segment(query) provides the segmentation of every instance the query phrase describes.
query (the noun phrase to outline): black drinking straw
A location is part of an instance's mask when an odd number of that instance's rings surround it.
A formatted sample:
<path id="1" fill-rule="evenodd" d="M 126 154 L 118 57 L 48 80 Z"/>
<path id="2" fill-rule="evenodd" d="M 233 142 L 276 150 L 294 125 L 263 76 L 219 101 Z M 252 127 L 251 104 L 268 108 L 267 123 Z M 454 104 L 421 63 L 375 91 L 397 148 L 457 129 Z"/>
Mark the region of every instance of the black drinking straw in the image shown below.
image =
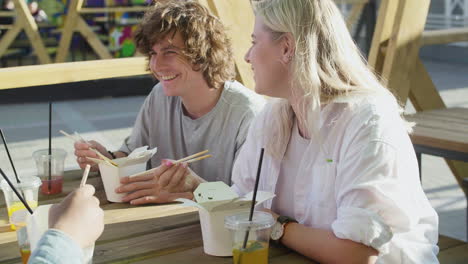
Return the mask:
<path id="1" fill-rule="evenodd" d="M 4 145 L 9 159 L 14 172 L 17 183 L 20 183 L 20 181 L 17 174 L 13 161 L 10 155 L 6 140 L 4 136 L 4 134 L 1 128 L 0 131 L 0 132 Z"/>
<path id="2" fill-rule="evenodd" d="M 4 173 L 2 169 L 0 167 L 0 172 L 4 178 L 10 186 L 20 200 L 32 216 L 33 212 L 32 210 L 21 195 L 19 193 L 9 179 Z"/>
<path id="3" fill-rule="evenodd" d="M 255 183 L 253 197 L 250 212 L 249 218 L 249 222 L 251 222 L 253 218 L 254 209 L 256 201 L 257 192 L 259 183 L 259 179 L 260 177 L 262 164 L 264 152 L 264 148 L 261 149 L 261 150 L 258 168 L 257 171 L 256 179 Z M 243 249 L 247 248 L 246 247 L 249 234 L 249 229 L 247 229 L 245 237 L 243 243 Z"/>
<path id="4" fill-rule="evenodd" d="M 52 155 L 51 144 L 52 146 L 51 138 L 52 120 L 52 103 L 53 102 L 49 101 L 49 138 L 48 155 L 49 155 L 48 162 L 48 181 L 49 179 L 48 186 L 48 190 L 50 193 L 51 189 L 51 161 Z"/>

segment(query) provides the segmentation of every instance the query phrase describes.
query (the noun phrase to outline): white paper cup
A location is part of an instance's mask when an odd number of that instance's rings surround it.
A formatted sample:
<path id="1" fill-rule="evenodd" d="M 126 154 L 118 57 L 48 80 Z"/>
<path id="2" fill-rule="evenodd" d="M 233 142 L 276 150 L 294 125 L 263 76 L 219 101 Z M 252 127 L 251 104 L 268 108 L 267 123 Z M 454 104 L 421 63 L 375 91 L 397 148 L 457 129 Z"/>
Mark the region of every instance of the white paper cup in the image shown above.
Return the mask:
<path id="1" fill-rule="evenodd" d="M 113 202 L 121 203 L 123 198 L 127 193 L 116 193 L 115 189 L 121 185 L 120 180 L 121 177 L 129 176 L 146 170 L 146 162 L 143 163 L 141 163 L 119 167 L 115 167 L 104 163 L 99 163 L 99 167 L 105 191 L 106 196 L 108 201 Z M 113 161 L 118 164 L 119 158 Z"/>
<path id="2" fill-rule="evenodd" d="M 36 248 L 40 239 L 45 232 L 49 229 L 48 223 L 49 219 L 49 211 L 52 205 L 51 203 L 47 205 L 42 205 L 36 208 L 32 216 L 28 215 L 26 219 L 27 229 L 31 250 L 32 253 Z M 89 247 L 82 249 L 84 257 L 82 262 L 85 264 L 91 264 L 93 256 L 94 250 L 94 242 L 93 245 Z"/>

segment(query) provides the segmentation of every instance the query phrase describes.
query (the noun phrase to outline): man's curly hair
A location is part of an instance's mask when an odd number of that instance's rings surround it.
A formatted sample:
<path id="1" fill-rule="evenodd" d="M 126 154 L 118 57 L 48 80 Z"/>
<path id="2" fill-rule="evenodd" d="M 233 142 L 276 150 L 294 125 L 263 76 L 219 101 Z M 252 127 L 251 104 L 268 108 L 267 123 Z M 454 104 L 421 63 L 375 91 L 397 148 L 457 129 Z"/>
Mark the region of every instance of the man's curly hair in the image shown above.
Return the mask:
<path id="1" fill-rule="evenodd" d="M 210 14 L 206 8 L 197 2 L 190 0 L 171 0 L 157 2 L 146 12 L 135 34 L 135 40 L 139 51 L 150 59 L 153 45 L 164 38 L 168 34 L 180 33 L 183 39 L 185 46 L 183 53 L 188 61 L 193 65 L 193 69 L 202 71 L 205 79 L 209 87 L 220 88 L 226 81 L 234 79 L 235 73 L 233 54 L 230 40 L 227 35 L 224 27 L 219 19 Z"/>

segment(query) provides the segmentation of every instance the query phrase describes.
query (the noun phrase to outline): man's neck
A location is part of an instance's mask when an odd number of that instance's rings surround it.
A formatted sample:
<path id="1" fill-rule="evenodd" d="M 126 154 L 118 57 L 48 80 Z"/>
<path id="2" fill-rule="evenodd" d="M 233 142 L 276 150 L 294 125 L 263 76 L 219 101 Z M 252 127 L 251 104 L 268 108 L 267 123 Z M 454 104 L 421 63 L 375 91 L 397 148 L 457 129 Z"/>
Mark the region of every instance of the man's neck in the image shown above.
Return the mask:
<path id="1" fill-rule="evenodd" d="M 206 85 L 201 85 L 203 86 L 194 87 L 190 91 L 190 93 L 180 97 L 181 99 L 187 115 L 193 119 L 197 119 L 203 116 L 212 110 L 216 105 L 221 95 L 223 88 L 221 87 L 217 89 L 210 88 Z"/>

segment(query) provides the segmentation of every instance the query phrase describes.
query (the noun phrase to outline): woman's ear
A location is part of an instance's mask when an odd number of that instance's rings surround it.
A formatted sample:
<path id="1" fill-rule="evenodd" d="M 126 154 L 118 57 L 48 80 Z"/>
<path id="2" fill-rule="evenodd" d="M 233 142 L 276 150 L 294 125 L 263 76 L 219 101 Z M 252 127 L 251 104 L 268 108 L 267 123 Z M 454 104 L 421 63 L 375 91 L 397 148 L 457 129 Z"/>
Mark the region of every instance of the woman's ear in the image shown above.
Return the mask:
<path id="1" fill-rule="evenodd" d="M 281 53 L 282 51 L 281 57 L 281 61 L 286 64 L 290 63 L 294 57 L 295 51 L 295 42 L 292 34 L 288 32 L 289 33 L 284 33 L 280 41 L 281 41 L 280 45 L 282 46 Z"/>

